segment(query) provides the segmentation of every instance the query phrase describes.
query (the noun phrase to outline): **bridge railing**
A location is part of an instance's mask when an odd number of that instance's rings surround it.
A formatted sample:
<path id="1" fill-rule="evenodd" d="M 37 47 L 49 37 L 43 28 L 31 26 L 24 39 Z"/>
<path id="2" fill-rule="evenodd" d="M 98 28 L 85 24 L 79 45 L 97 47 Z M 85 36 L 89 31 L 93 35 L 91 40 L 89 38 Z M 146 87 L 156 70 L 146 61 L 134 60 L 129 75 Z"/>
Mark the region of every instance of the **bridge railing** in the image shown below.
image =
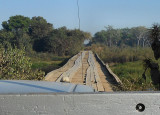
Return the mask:
<path id="1" fill-rule="evenodd" d="M 121 86 L 122 83 L 118 76 L 115 74 L 113 72 L 110 68 L 109 65 L 104 63 L 103 60 L 102 61 L 96 53 L 95 56 L 97 60 L 106 70 L 107 72 L 108 70 L 108 72 L 115 82 L 116 84 L 120 84 Z"/>

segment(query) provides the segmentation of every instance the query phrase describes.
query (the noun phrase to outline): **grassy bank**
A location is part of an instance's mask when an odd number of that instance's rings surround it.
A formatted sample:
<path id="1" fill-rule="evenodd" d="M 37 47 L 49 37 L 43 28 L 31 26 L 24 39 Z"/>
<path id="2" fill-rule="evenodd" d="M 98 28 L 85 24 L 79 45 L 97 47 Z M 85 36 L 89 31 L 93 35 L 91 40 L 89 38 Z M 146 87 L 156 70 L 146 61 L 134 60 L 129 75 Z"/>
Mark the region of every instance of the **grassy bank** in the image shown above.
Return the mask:
<path id="1" fill-rule="evenodd" d="M 149 70 L 146 73 L 146 79 L 147 77 L 146 82 L 142 77 L 142 75 L 144 71 L 143 62 L 141 61 L 137 61 L 133 62 L 129 62 L 123 63 L 124 64 L 119 63 L 115 65 L 110 66 L 113 71 L 121 80 L 123 84 L 122 89 L 120 90 L 129 91 L 140 91 L 155 90 L 153 85 L 152 84 L 152 83 Z"/>
<path id="2" fill-rule="evenodd" d="M 38 69 L 44 71 L 45 73 L 46 74 L 51 71 L 56 69 L 60 67 L 60 63 L 61 65 L 62 61 L 39 61 L 41 60 L 32 62 L 33 63 L 32 66 L 33 71 L 34 69 Z"/>
<path id="3" fill-rule="evenodd" d="M 92 48 L 93 52 L 97 53 L 100 57 L 105 63 L 120 63 L 131 62 L 146 59 L 144 58 L 149 58 L 154 59 L 154 57 L 152 49 L 148 47 L 144 48 L 138 47 L 109 47 L 101 45 L 93 45 Z"/>
<path id="4" fill-rule="evenodd" d="M 153 87 L 150 75 L 150 70 L 147 70 L 146 75 L 147 78 L 146 81 L 142 78 L 142 75 L 144 71 L 143 62 L 144 59 L 149 58 L 153 60 L 154 62 L 154 57 L 152 49 L 148 47 L 144 48 L 140 47 L 108 47 L 101 45 L 93 45 L 92 48 L 92 50 L 100 56 L 100 57 L 105 63 L 109 63 L 110 66 L 113 71 L 121 80 L 123 84 L 122 88 L 117 90 L 132 91 L 142 91 L 151 90 L 155 90 L 154 85 Z M 155 61 L 157 62 L 158 62 L 160 66 L 160 62 L 159 61 Z"/>
<path id="5" fill-rule="evenodd" d="M 67 62 L 70 57 L 71 56 L 58 56 L 48 53 L 33 53 L 35 54 L 30 54 L 29 56 L 31 59 L 32 64 L 32 68 L 33 70 L 38 69 L 44 71 L 45 73 L 46 74 L 51 71 L 56 69 L 62 66 Z"/>

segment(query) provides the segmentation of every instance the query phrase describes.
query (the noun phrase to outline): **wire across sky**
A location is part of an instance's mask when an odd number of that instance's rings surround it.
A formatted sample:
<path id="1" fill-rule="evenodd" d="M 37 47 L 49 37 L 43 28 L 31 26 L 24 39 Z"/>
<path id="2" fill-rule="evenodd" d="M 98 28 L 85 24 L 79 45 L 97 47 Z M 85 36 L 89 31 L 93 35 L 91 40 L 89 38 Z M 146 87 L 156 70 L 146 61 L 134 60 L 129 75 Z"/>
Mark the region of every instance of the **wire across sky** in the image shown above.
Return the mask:
<path id="1" fill-rule="evenodd" d="M 91 32 L 93 36 L 95 32 L 102 30 L 106 26 L 111 25 L 116 28 L 119 28 L 141 26 L 151 27 L 153 23 L 160 23 L 160 0 L 78 0 L 78 4 L 77 4 L 77 0 L 0 0 L 0 13 L 1 15 L 0 22 L 8 20 L 10 16 L 18 15 L 22 15 L 32 18 L 30 17 L 37 16 L 41 16 L 45 18 L 48 22 L 53 24 L 55 29 L 64 26 L 65 26 L 70 29 L 76 29 L 80 28 L 82 30 L 90 32 Z M 79 14 L 77 12 L 79 9 Z M 77 9 L 77 5 L 78 5 L 78 9 Z"/>

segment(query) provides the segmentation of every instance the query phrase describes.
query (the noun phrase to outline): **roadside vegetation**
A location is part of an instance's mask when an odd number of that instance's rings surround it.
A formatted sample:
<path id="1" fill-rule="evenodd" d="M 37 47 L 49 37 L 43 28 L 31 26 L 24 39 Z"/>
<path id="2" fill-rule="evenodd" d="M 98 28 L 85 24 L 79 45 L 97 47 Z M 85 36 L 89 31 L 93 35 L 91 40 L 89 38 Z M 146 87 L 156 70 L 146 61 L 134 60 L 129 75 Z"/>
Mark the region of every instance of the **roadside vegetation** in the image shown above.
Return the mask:
<path id="1" fill-rule="evenodd" d="M 98 32 L 92 37 L 90 33 L 82 31 L 78 29 L 70 30 L 65 27 L 57 28 L 55 30 L 54 26 L 42 17 L 39 16 L 30 18 L 20 15 L 15 16 L 11 16 L 7 21 L 2 22 L 2 28 L 0 31 L 0 79 L 16 79 L 39 80 L 43 80 L 45 75 L 49 72 L 60 67 L 66 63 L 68 59 L 80 51 L 84 49 L 91 50 L 99 55 L 104 62 L 109 64 L 115 74 L 117 74 L 122 81 L 123 85 L 119 90 L 128 91 L 153 90 L 157 90 L 153 81 L 151 73 L 152 65 L 158 63 L 160 64 L 158 60 L 159 56 L 159 41 L 159 37 L 153 37 L 158 35 L 159 29 L 157 33 L 153 31 L 154 29 L 148 28 L 141 26 L 130 28 L 124 28 L 116 29 L 111 26 L 106 26 L 105 29 Z M 85 48 L 83 43 L 87 39 L 91 40 L 90 41 Z M 144 59 L 153 60 L 151 61 L 156 63 L 144 63 Z M 144 74 L 144 70 L 146 70 L 146 76 Z M 146 80 L 144 78 L 146 77 Z"/>
<path id="2" fill-rule="evenodd" d="M 75 29 L 71 30 L 66 28 L 67 27 L 54 28 L 53 24 L 50 23 L 45 19 L 43 17 L 37 16 L 30 18 L 25 16 L 19 15 L 15 15 L 17 16 L 12 16 L 7 20 L 2 22 L 2 28 L 0 31 L 0 48 L 1 46 L 0 53 L 0 79 L 18 79 L 39 80 L 43 80 L 44 76 L 49 72 L 60 67 L 61 66 L 66 63 L 69 58 L 77 53 L 84 48 L 83 44 L 84 40 L 88 39 L 92 38 L 91 37 L 90 33 L 81 31 L 79 29 Z"/>
<path id="3" fill-rule="evenodd" d="M 132 47 L 122 48 L 114 47 L 110 48 L 106 46 L 97 45 L 93 45 L 92 48 L 94 51 L 94 52 L 98 54 L 102 60 L 106 63 L 108 63 L 113 72 L 119 77 L 123 84 L 120 88 L 116 88 L 119 92 L 119 90 L 124 91 L 141 91 L 156 90 L 153 84 L 152 83 L 150 72 L 149 68 L 146 73 L 146 82 L 143 78 L 142 75 L 144 71 L 144 64 L 143 60 L 147 58 L 151 58 L 152 59 L 156 62 L 156 61 L 154 58 L 153 52 L 151 48 L 147 47 L 146 48 L 136 47 Z M 98 49 L 102 49 L 103 50 L 98 50 Z M 159 63 L 160 65 L 160 62 Z"/>
<path id="4" fill-rule="evenodd" d="M 32 70 L 39 69 L 45 72 L 45 74 L 46 74 L 51 71 L 56 69 L 64 65 L 68 60 L 71 56 L 59 56 L 49 53 L 36 53 L 35 51 L 34 55 L 30 55 L 31 60 L 33 64 L 32 64 L 31 68 L 34 69 Z"/>
<path id="5" fill-rule="evenodd" d="M 93 39 L 90 44 L 89 49 L 91 49 L 100 56 L 100 57 L 105 63 L 109 63 L 110 66 L 113 71 L 121 80 L 123 84 L 121 87 L 117 88 L 117 90 L 128 91 L 144 91 L 155 90 L 159 90 L 158 81 L 155 84 L 154 82 L 160 78 L 159 74 L 159 70 L 158 70 L 160 62 L 158 59 L 159 57 L 159 44 L 157 39 L 159 39 L 159 33 L 160 31 L 156 28 L 157 31 L 155 33 L 155 27 L 154 25 L 152 29 L 148 29 L 144 27 L 140 27 L 120 29 L 114 29 L 113 27 L 109 26 L 105 28 L 107 29 L 96 33 L 93 38 Z M 154 75 L 154 69 L 156 66 L 157 75 Z M 154 41 L 153 40 L 154 36 L 157 41 L 155 41 L 156 45 L 153 45 Z M 157 56 L 156 60 L 155 56 Z"/>
<path id="6" fill-rule="evenodd" d="M 122 64 L 120 63 L 118 63 L 114 65 L 110 66 L 113 71 L 121 80 L 123 84 L 120 89 L 116 89 L 118 90 L 129 91 L 145 91 L 156 90 L 153 84 L 152 83 L 151 76 L 149 71 L 146 72 L 146 82 L 143 78 L 142 75 L 144 71 L 143 62 L 144 61 L 136 61 L 134 62 L 126 62 Z"/>
<path id="7" fill-rule="evenodd" d="M 1 69 L 0 74 L 0 79 L 4 79 L 5 81 L 5 79 L 14 80 L 43 80 L 44 76 L 45 73 L 42 71 L 37 69 L 33 70 L 32 70 L 31 66 L 32 68 L 32 63 L 30 59 L 30 58 L 25 55 L 25 51 L 24 50 L 20 50 L 16 48 L 12 49 L 14 48 L 8 47 L 10 48 L 4 49 L 2 47 L 1 51 L 0 68 Z"/>

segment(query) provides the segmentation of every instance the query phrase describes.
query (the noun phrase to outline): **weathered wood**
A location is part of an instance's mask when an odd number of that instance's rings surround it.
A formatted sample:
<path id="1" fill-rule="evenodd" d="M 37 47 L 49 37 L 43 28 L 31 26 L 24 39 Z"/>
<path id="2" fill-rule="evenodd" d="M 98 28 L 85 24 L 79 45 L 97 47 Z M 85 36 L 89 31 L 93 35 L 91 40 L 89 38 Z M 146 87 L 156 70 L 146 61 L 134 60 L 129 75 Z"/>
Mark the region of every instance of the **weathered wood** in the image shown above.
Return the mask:
<path id="1" fill-rule="evenodd" d="M 107 72 L 108 70 L 109 75 L 110 73 L 111 79 L 113 79 L 116 84 L 122 85 L 122 83 L 118 76 L 117 75 L 113 73 L 108 64 L 106 64 L 101 60 L 97 54 L 95 54 L 95 55 L 98 60 L 103 66 L 103 68 L 104 66 Z"/>
<path id="2" fill-rule="evenodd" d="M 104 88 L 102 84 L 99 76 L 98 73 L 95 63 L 95 61 L 93 53 L 90 51 L 89 50 L 89 55 L 88 59 L 90 74 L 88 71 L 89 75 L 86 77 L 90 77 L 90 81 L 92 83 L 89 83 L 89 81 L 87 81 L 87 84 L 92 85 L 90 86 L 94 87 L 94 89 L 96 89 L 98 91 L 104 91 Z M 89 78 L 85 78 L 88 80 L 89 79 Z"/>
<path id="3" fill-rule="evenodd" d="M 106 67 L 109 72 L 114 78 L 117 82 L 118 83 L 121 85 L 122 85 L 122 83 L 118 76 L 115 74 L 113 72 L 110 68 L 108 64 L 106 64 Z"/>
<path id="4" fill-rule="evenodd" d="M 69 59 L 67 63 L 63 66 L 58 69 L 54 70 L 50 72 L 45 76 L 45 80 L 48 81 L 56 81 L 58 77 L 62 74 L 63 71 L 67 69 L 68 65 L 70 65 L 72 61 L 74 61 L 77 57 L 79 54 L 76 55 Z M 57 75 L 58 72 L 62 73 L 57 76 L 54 75 Z"/>
<path id="5" fill-rule="evenodd" d="M 91 70 L 90 69 L 92 68 L 88 67 L 87 72 L 86 78 L 85 82 L 86 80 L 86 85 L 91 86 Z"/>
<path id="6" fill-rule="evenodd" d="M 73 67 L 70 68 L 59 77 L 56 81 L 57 82 L 61 82 L 61 81 L 63 77 L 67 77 L 71 80 L 68 81 L 71 81 L 73 76 L 82 65 L 82 61 L 85 55 L 85 52 L 81 52 L 83 53 L 79 53 L 81 54 L 75 61 Z"/>
<path id="7" fill-rule="evenodd" d="M 112 91 L 111 84 L 114 85 L 116 84 L 114 83 L 118 83 L 118 76 L 116 79 L 116 75 L 109 69 L 107 65 L 105 65 L 103 61 L 98 57 L 98 54 L 95 59 L 95 57 L 92 52 L 92 51 L 83 51 L 76 55 L 67 62 L 68 64 L 72 59 L 72 63 L 70 66 L 67 66 L 67 65 L 59 69 L 58 70 L 58 74 L 57 72 L 56 74 L 57 70 L 53 71 L 48 74 L 47 75 L 45 80 L 51 81 L 47 79 L 53 78 L 52 79 L 52 81 L 61 82 L 73 82 L 76 84 L 83 84 L 91 86 L 95 86 L 93 88 L 97 89 L 99 91 Z M 84 63 L 85 67 L 85 70 L 83 69 L 82 64 L 83 63 L 82 60 L 86 63 Z M 87 66 L 86 68 L 86 64 L 87 62 Z M 76 75 L 76 77 L 72 77 Z M 105 67 L 106 71 L 104 69 Z M 86 56 L 84 55 L 87 54 Z M 64 68 L 67 67 L 69 68 Z M 87 55 L 87 59 L 86 57 Z M 75 58 L 76 56 L 76 60 Z M 84 58 L 85 56 L 85 60 Z M 98 58 L 98 62 L 97 60 Z M 60 72 L 61 71 L 63 72 Z M 108 88 L 109 87 L 111 88 Z"/>

